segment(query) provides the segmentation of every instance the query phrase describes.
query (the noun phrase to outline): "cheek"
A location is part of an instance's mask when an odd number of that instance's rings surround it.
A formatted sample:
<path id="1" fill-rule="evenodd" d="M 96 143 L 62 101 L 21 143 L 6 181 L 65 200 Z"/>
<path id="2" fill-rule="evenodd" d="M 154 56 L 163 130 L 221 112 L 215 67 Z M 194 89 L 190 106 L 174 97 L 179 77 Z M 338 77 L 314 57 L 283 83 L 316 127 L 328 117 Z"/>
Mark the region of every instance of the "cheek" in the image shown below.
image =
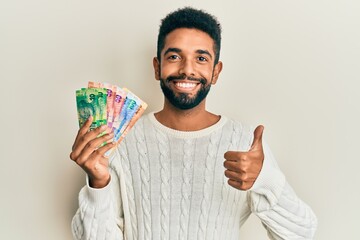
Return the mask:
<path id="1" fill-rule="evenodd" d="M 207 79 L 209 82 L 212 78 L 213 74 L 213 68 L 208 66 L 205 67 L 200 69 L 199 68 L 199 73 L 202 77 Z"/>
<path id="2" fill-rule="evenodd" d="M 160 76 L 161 78 L 165 78 L 171 75 L 176 75 L 178 73 L 178 69 L 175 65 L 177 64 L 162 64 L 160 70 Z"/>

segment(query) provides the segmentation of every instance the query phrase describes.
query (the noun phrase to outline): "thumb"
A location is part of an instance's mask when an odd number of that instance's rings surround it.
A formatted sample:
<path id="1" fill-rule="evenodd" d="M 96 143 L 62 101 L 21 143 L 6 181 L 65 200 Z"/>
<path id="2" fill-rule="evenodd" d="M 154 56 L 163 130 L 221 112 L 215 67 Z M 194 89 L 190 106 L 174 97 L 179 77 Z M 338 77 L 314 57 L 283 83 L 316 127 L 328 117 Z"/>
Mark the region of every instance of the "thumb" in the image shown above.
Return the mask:
<path id="1" fill-rule="evenodd" d="M 264 128 L 264 126 L 260 125 L 259 126 L 258 125 L 254 131 L 254 137 L 253 142 L 251 146 L 250 150 L 256 150 L 260 148 L 262 148 L 262 139 Z"/>

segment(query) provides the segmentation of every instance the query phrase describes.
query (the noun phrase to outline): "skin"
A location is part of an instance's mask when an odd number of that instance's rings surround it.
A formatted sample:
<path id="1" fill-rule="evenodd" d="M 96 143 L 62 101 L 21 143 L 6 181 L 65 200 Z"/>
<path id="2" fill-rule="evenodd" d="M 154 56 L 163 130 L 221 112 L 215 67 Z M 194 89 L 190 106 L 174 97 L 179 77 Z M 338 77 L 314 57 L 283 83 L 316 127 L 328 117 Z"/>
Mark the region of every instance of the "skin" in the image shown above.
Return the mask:
<path id="1" fill-rule="evenodd" d="M 206 80 L 206 85 L 215 85 L 222 69 L 222 62 L 214 63 L 215 56 L 213 39 L 206 33 L 196 29 L 180 28 L 169 33 L 166 37 L 164 47 L 161 52 L 161 59 L 153 58 L 153 65 L 156 80 L 161 81 L 170 76 L 186 75 L 186 79 L 163 82 L 177 95 L 183 93 L 187 93 L 189 97 L 194 97 L 199 90 L 201 86 L 198 82 L 187 79 L 188 77 L 193 78 L 201 78 Z M 114 143 L 109 143 L 104 146 L 100 147 L 103 142 L 111 139 L 113 135 L 106 126 L 89 131 L 91 120 L 90 118 L 79 131 L 75 140 L 70 157 L 74 161 L 88 174 L 91 187 L 98 188 L 106 187 L 110 180 L 110 176 L 108 168 L 108 159 L 104 156 L 105 152 L 115 146 Z M 228 180 L 229 185 L 240 190 L 247 190 L 251 188 L 259 174 L 262 167 L 264 156 L 262 142 L 263 126 L 258 126 L 254 132 L 254 140 L 249 151 L 245 152 L 229 151 L 224 154 L 224 166 L 226 169 L 224 173 Z M 182 131 L 194 131 L 203 129 L 213 125 L 220 120 L 220 116 L 211 113 L 206 110 L 206 98 L 193 108 L 185 110 L 179 109 L 174 106 L 165 98 L 163 109 L 155 114 L 156 119 L 162 124 L 170 128 Z M 185 88 L 176 83 L 197 83 L 197 85 L 191 88 Z M 105 131 L 109 132 L 101 137 L 97 137 L 100 133 Z"/>
<path id="2" fill-rule="evenodd" d="M 164 79 L 170 76 L 176 76 L 184 74 L 188 77 L 203 78 L 207 80 L 207 84 L 215 85 L 222 69 L 222 62 L 220 61 L 214 66 L 215 53 L 214 50 L 214 43 L 211 37 L 207 34 L 201 31 L 193 29 L 181 28 L 170 32 L 165 39 L 165 44 L 161 54 L 161 59 L 154 58 L 153 63 L 155 75 L 155 79 L 161 81 L 160 78 Z M 220 117 L 209 112 L 205 109 L 206 98 L 200 104 L 193 108 L 188 110 L 183 110 L 175 108 L 165 97 L 163 110 L 155 114 L 156 119 L 164 125 L 170 128 L 182 131 L 194 131 L 206 128 L 214 124 L 219 121 Z M 201 85 L 190 91 L 182 89 L 178 89 L 172 80 L 168 86 L 176 93 L 186 92 L 191 96 L 195 96 Z M 193 82 L 189 80 L 182 80 L 178 82 L 186 83 Z M 171 51 L 175 49 L 178 51 Z"/>
<path id="3" fill-rule="evenodd" d="M 90 117 L 79 130 L 72 147 L 72 151 L 70 154 L 70 159 L 77 163 L 87 174 L 89 177 L 89 183 L 91 187 L 96 188 L 100 188 L 104 187 L 108 184 L 110 180 L 110 176 L 108 168 L 108 158 L 103 155 L 113 147 L 116 145 L 112 142 L 108 143 L 104 146 L 100 147 L 103 143 L 112 139 L 114 135 L 109 128 L 105 125 L 99 127 L 91 131 L 89 131 L 92 121 L 92 117 Z M 102 137 L 96 137 L 100 134 L 106 132 Z"/>
<path id="4" fill-rule="evenodd" d="M 254 130 L 254 139 L 249 151 L 245 152 L 235 151 L 227 151 L 224 155 L 225 160 L 224 165 L 225 169 L 225 176 L 229 179 L 228 184 L 233 187 L 240 190 L 248 190 L 252 187 L 260 172 L 263 164 L 264 156 L 263 148 L 262 143 L 262 136 L 264 128 L 261 124 Z"/>

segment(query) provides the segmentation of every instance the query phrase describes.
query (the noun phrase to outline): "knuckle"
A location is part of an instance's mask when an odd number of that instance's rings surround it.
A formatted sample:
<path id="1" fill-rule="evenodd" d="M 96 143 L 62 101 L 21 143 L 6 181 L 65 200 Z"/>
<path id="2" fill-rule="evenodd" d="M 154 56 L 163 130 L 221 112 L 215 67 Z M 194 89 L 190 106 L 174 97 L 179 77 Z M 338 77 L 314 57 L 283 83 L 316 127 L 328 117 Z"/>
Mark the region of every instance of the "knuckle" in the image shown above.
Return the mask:
<path id="1" fill-rule="evenodd" d="M 241 173 L 239 179 L 244 182 L 248 180 L 248 177 L 246 173 L 243 173 L 242 175 Z"/>
<path id="2" fill-rule="evenodd" d="M 246 164 L 242 164 L 239 168 L 239 172 L 240 171 L 243 173 L 247 173 L 248 171 L 248 166 Z"/>
<path id="3" fill-rule="evenodd" d="M 78 131 L 78 135 L 81 139 L 82 138 L 86 135 L 87 132 L 86 129 L 82 128 L 81 127 Z"/>
<path id="4" fill-rule="evenodd" d="M 103 155 L 99 152 L 101 151 L 97 151 L 97 150 L 92 153 L 94 154 L 96 158 L 101 156 Z"/>
<path id="5" fill-rule="evenodd" d="M 85 135 L 82 135 L 79 139 L 80 142 L 85 142 L 86 140 L 86 139 Z"/>
<path id="6" fill-rule="evenodd" d="M 88 148 L 92 148 L 92 149 L 97 147 L 96 141 L 95 140 L 91 140 L 93 141 L 90 141 L 87 145 Z"/>
<path id="7" fill-rule="evenodd" d="M 81 166 L 82 165 L 83 165 L 86 160 L 87 159 L 82 158 L 84 157 L 79 156 L 76 160 L 74 160 L 77 164 Z"/>
<path id="8" fill-rule="evenodd" d="M 83 163 L 83 167 L 88 170 L 92 170 L 94 166 L 94 161 L 89 159 L 88 159 Z"/>
<path id="9" fill-rule="evenodd" d="M 92 166 L 91 161 L 86 161 L 81 165 L 86 169 L 91 169 Z"/>

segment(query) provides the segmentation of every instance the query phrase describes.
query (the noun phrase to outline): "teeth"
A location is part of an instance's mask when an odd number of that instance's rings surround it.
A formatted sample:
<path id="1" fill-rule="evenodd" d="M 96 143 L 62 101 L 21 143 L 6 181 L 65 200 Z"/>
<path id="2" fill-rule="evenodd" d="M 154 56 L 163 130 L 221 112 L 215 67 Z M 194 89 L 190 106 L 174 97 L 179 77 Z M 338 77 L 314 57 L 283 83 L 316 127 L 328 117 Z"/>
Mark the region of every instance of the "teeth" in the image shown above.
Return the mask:
<path id="1" fill-rule="evenodd" d="M 176 86 L 183 88 L 186 88 L 191 89 L 189 88 L 193 88 L 198 84 L 192 83 L 187 83 L 178 82 L 177 81 Z"/>

